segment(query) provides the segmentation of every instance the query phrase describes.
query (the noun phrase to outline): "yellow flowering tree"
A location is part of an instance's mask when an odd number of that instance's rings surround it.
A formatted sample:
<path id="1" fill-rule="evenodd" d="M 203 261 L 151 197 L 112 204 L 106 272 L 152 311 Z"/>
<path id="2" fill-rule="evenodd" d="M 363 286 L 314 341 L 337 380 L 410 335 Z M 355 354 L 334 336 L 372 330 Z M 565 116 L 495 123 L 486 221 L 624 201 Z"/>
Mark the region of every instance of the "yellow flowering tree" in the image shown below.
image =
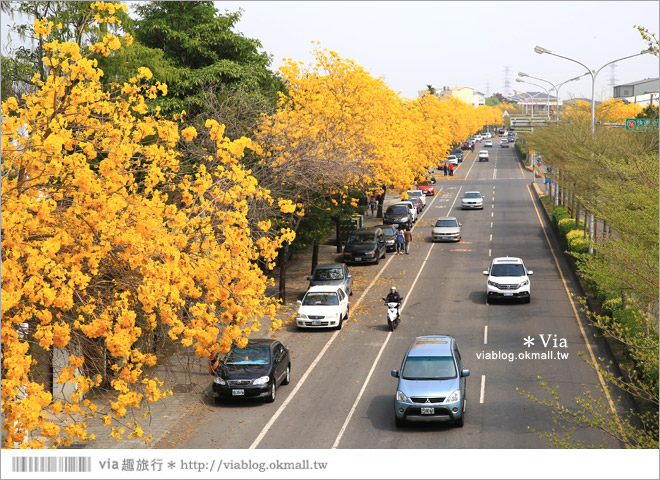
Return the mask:
<path id="1" fill-rule="evenodd" d="M 208 170 L 204 163 L 182 172 L 178 145 L 197 136 L 195 128 L 183 129 L 149 109 L 147 100 L 167 93 L 167 85 L 150 82 L 151 72 L 143 67 L 125 84 L 102 89 L 100 79 L 103 73 L 89 55 L 107 55 L 132 39 L 108 34 L 83 53 L 78 45 L 51 39 L 52 21 L 36 20 L 35 32 L 43 38 L 48 77 L 34 79 L 36 93 L 2 101 L 2 404 L 4 447 L 43 447 L 43 438 L 52 439 L 54 445 L 70 445 L 74 439 L 88 440 L 87 422 L 91 416 L 101 417 L 114 438 L 121 439 L 124 433 L 150 441 L 138 421 L 124 421 L 131 409 L 169 395 L 162 383 L 148 371 L 158 360 L 153 343 L 162 338 L 193 349 L 198 356 L 207 357 L 216 351 L 227 352 L 233 343 L 244 345 L 250 332 L 259 327 L 258 319 L 273 314 L 277 305 L 264 296 L 268 281 L 258 263 L 271 264 L 282 243 L 293 240 L 293 233 L 284 229 L 275 237 L 252 238 L 247 227 L 248 202 L 255 200 L 274 202 L 239 161 L 252 142 L 244 138 L 231 141 L 224 136 L 224 126 L 210 120 L 206 126 L 216 146 Z M 74 394 L 53 398 L 46 380 L 35 373 L 44 370 L 38 350 L 65 352 L 69 360 L 54 383 L 75 385 Z M 106 410 L 90 400 L 90 389 L 108 386 L 116 397 Z M 117 7 L 99 2 L 93 4 L 99 23 Z"/>

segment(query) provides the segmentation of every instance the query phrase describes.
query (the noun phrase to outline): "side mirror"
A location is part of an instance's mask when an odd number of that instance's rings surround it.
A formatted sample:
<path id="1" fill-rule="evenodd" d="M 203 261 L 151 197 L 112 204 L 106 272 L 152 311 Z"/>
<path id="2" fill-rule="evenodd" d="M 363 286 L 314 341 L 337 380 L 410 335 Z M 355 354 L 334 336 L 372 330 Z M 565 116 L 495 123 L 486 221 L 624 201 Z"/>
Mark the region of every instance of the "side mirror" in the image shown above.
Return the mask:
<path id="1" fill-rule="evenodd" d="M 467 377 L 470 376 L 470 370 L 468 369 L 463 369 L 461 373 L 462 378 L 463 377 Z"/>
<path id="2" fill-rule="evenodd" d="M 528 270 L 527 273 L 529 275 L 533 275 L 533 271 L 532 270 Z"/>
<path id="3" fill-rule="evenodd" d="M 459 227 L 463 226 L 461 225 L 463 224 L 459 223 Z"/>
<path id="4" fill-rule="evenodd" d="M 487 275 L 486 276 L 490 273 L 487 271 L 483 271 L 483 275 Z"/>
<path id="5" fill-rule="evenodd" d="M 306 277 L 308 281 L 312 281 L 312 277 L 311 276 L 307 276 L 309 277 Z"/>
<path id="6" fill-rule="evenodd" d="M 391 376 L 395 378 L 399 378 L 399 371 L 394 369 L 392 370 L 391 371 Z"/>
<path id="7" fill-rule="evenodd" d="M 347 276 L 347 278 L 352 278 L 352 274 L 350 273 L 348 273 Z"/>
<path id="8" fill-rule="evenodd" d="M 302 305 L 302 300 L 297 300 L 297 303 L 301 305 Z"/>

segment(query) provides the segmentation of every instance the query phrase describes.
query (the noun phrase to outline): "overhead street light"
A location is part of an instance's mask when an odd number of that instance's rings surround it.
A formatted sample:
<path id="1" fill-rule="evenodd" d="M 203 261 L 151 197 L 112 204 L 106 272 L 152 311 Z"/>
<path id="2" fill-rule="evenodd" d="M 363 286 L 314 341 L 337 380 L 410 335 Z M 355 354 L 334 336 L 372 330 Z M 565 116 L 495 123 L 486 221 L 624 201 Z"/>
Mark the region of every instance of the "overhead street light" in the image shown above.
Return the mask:
<path id="1" fill-rule="evenodd" d="M 546 115 L 549 120 L 549 91 L 544 86 L 531 82 L 525 81 L 519 78 L 516 78 L 516 82 L 531 84 L 543 89 L 546 93 Z"/>
<path id="2" fill-rule="evenodd" d="M 639 53 L 616 59 L 605 64 L 597 70 L 591 69 L 581 62 L 572 58 L 556 54 L 545 48 L 538 46 L 534 46 L 534 52 L 540 54 L 548 54 L 574 62 L 584 67 L 592 78 L 591 112 L 591 117 L 592 133 L 595 133 L 595 83 L 597 75 L 601 72 L 603 68 L 613 63 L 626 59 L 654 52 L 650 49 L 644 50 Z"/>

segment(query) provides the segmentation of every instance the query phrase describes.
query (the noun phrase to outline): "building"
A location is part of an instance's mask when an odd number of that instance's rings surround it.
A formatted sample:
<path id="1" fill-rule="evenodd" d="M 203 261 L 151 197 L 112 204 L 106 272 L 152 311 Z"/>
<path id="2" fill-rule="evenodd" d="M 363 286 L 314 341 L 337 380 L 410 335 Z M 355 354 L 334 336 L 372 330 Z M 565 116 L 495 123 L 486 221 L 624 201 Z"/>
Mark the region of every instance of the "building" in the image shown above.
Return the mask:
<path id="1" fill-rule="evenodd" d="M 550 95 L 546 92 L 532 92 L 514 91 L 514 94 L 508 98 L 509 101 L 515 103 L 524 108 L 526 115 L 553 115 L 557 108 L 557 105 L 561 106 L 563 103 L 554 96 Z"/>
<path id="2" fill-rule="evenodd" d="M 622 100 L 625 102 L 638 104 L 644 107 L 650 104 L 654 104 L 658 105 L 658 100 L 660 93 L 660 78 L 652 78 L 626 84 L 615 86 L 613 90 L 613 98 Z"/>
<path id="3" fill-rule="evenodd" d="M 475 91 L 473 94 L 473 100 L 472 105 L 476 106 L 480 106 L 485 105 L 486 95 L 481 92 Z"/>

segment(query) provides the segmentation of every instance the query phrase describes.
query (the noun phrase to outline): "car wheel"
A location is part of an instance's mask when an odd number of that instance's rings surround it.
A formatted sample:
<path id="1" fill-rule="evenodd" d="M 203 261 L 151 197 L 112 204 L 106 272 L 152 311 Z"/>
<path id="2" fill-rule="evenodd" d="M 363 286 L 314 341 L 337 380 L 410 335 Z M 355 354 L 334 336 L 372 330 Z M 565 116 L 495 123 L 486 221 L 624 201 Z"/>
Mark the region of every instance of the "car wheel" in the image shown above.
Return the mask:
<path id="1" fill-rule="evenodd" d="M 334 328 L 337 330 L 341 330 L 343 325 L 343 323 L 345 319 L 343 316 L 342 318 L 340 318 L 338 325 Z"/>
<path id="2" fill-rule="evenodd" d="M 276 388 L 275 381 L 272 382 L 270 392 L 266 400 L 267 403 L 271 403 L 275 402 L 276 396 Z"/>
<path id="3" fill-rule="evenodd" d="M 396 427 L 400 428 L 405 426 L 406 423 L 404 419 L 401 419 L 395 416 L 395 421 Z"/>
<path id="4" fill-rule="evenodd" d="M 525 300 L 526 301 L 524 302 L 529 304 L 531 301 L 531 294 L 527 296 Z"/>
<path id="5" fill-rule="evenodd" d="M 375 265 L 378 265 L 380 260 L 380 256 L 377 255 L 376 258 L 375 263 L 374 261 Z"/>
<path id="6" fill-rule="evenodd" d="M 285 377 L 282 381 L 281 385 L 288 385 L 290 382 L 290 363 L 287 367 Z"/>
<path id="7" fill-rule="evenodd" d="M 386 248 L 383 252 L 382 256 L 380 257 L 383 259 L 387 258 L 386 257 L 386 253 L 387 251 Z"/>
<path id="8" fill-rule="evenodd" d="M 465 407 L 463 407 L 463 411 L 461 416 L 460 419 L 458 419 L 454 421 L 454 425 L 459 428 L 464 426 L 465 414 L 466 414 L 465 409 Z"/>

